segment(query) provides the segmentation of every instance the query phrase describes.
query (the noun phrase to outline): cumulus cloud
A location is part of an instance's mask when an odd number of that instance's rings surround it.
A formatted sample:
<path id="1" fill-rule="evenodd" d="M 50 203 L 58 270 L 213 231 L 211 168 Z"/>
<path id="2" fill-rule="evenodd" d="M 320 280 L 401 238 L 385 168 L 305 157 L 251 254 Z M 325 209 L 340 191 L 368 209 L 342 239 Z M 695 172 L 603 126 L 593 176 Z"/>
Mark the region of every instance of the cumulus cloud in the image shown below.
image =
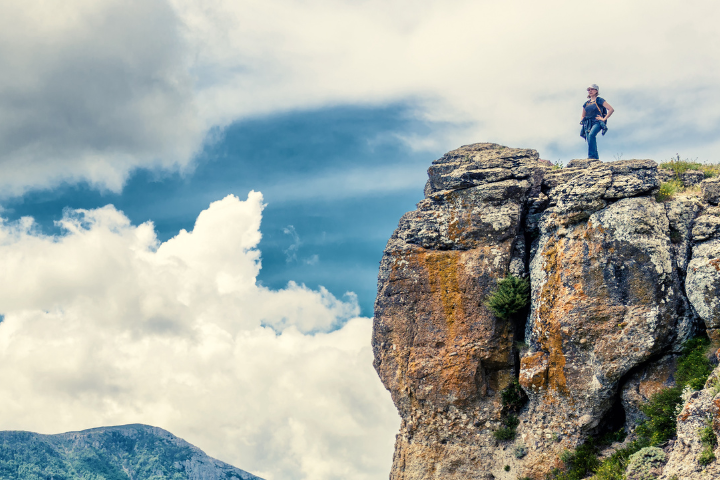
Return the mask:
<path id="1" fill-rule="evenodd" d="M 367 0 L 360 2 L 329 0 L 220 1 L 180 0 L 69 0 L 65 2 L 10 0 L 4 3 L 0 27 L 0 59 L 3 65 L 0 93 L 0 185 L 3 196 L 63 181 L 87 181 L 117 191 L 130 170 L 137 167 L 184 168 L 212 128 L 257 115 L 340 104 L 381 104 L 405 99 L 417 107 L 417 115 L 432 121 L 451 121 L 457 128 L 419 139 L 406 136 L 411 148 L 444 148 L 474 141 L 491 141 L 555 152 L 583 148 L 576 131 L 585 86 L 595 82 L 617 111 L 611 123 L 611 136 L 603 140 L 628 155 L 658 155 L 669 150 L 712 158 L 718 146 L 720 114 L 709 100 L 720 78 L 720 32 L 705 20 L 720 16 L 720 4 L 713 0 L 653 2 L 609 0 L 595 7 L 567 0 L 493 2 L 462 0 L 450 4 L 436 0 Z"/>
<path id="2" fill-rule="evenodd" d="M 376 479 L 388 474 L 398 420 L 388 393 L 383 389 L 371 365 L 370 319 L 357 317 L 359 309 L 354 295 L 339 300 L 324 289 L 315 291 L 293 283 L 278 291 L 257 285 L 262 195 L 252 191 L 244 202 L 231 195 L 214 203 L 199 215 L 192 231 L 183 231 L 165 243 L 158 242 L 151 222 L 136 226 L 112 206 L 91 210 L 67 210 L 60 224 L 65 233 L 48 237 L 37 230 L 31 218 L 0 224 L 0 312 L 5 317 L 0 324 L 0 423 L 3 429 L 20 429 L 51 433 L 108 425 L 141 422 L 163 427 L 204 449 L 210 454 L 269 479 Z"/>

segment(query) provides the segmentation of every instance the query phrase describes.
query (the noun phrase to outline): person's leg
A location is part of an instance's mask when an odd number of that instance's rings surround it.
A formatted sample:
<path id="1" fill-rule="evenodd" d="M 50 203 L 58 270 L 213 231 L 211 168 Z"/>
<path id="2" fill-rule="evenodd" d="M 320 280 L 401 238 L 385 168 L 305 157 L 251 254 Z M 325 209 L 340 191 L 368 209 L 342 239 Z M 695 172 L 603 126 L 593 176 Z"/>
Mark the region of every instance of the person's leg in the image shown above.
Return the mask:
<path id="1" fill-rule="evenodd" d="M 588 159 L 599 159 L 599 155 L 597 149 L 597 140 L 596 138 L 601 129 L 601 124 L 597 123 L 592 126 L 587 138 L 588 146 Z"/>

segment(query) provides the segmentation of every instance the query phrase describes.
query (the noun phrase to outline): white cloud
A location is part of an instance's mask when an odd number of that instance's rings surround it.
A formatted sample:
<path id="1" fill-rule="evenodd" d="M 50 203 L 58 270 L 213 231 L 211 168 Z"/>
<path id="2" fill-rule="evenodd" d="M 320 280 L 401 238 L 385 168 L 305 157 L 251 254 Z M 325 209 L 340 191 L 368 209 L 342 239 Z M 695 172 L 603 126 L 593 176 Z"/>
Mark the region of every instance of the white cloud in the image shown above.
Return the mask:
<path id="1" fill-rule="evenodd" d="M 382 102 L 410 98 L 427 119 L 457 122 L 464 125 L 442 143 L 454 146 L 475 141 L 490 141 L 541 149 L 576 148 L 580 154 L 585 149 L 578 135 L 579 115 L 587 84 L 598 83 L 602 93 L 617 109 L 606 145 L 651 156 L 668 148 L 656 146 L 680 127 L 702 132 L 720 125 L 720 114 L 706 95 L 720 82 L 720 32 L 705 20 L 720 17 L 720 3 L 710 0 L 657 2 L 612 0 L 593 6 L 567 0 L 501 2 L 468 0 L 455 2 L 392 0 L 367 0 L 360 2 L 328 0 L 252 2 L 219 1 L 209 6 L 193 0 L 170 0 L 189 29 L 188 42 L 197 52 L 195 68 L 207 75 L 197 94 L 202 114 L 220 123 L 254 114 L 348 102 Z M 677 137 L 677 146 L 709 155 L 719 146 L 717 138 Z M 621 132 L 630 133 L 622 139 L 625 145 L 615 145 Z"/>
<path id="2" fill-rule="evenodd" d="M 288 248 L 283 250 L 286 256 L 286 263 L 297 262 L 297 254 L 301 244 L 302 243 L 293 225 L 289 225 L 283 229 L 283 233 L 290 236 L 292 239 L 292 244 Z"/>
<path id="3" fill-rule="evenodd" d="M 269 479 L 375 479 L 388 475 L 398 417 L 371 364 L 370 319 L 357 317 L 359 309 L 353 295 L 342 301 L 323 289 L 314 291 L 292 283 L 280 291 L 257 286 L 262 195 L 251 191 L 246 202 L 229 195 L 200 214 L 192 232 L 182 231 L 166 243 L 158 243 L 151 223 L 134 226 L 114 207 L 66 212 L 61 224 L 66 233 L 49 237 L 38 232 L 30 218 L 0 224 L 0 313 L 5 316 L 0 326 L 0 428 L 52 433 L 108 425 L 139 422 L 161 426 L 201 447 L 210 454 Z"/>
<path id="4" fill-rule="evenodd" d="M 51 186 L 61 181 L 74 182 L 87 181 L 101 188 L 120 190 L 129 171 L 136 167 L 179 168 L 186 165 L 205 135 L 205 126 L 200 123 L 186 49 L 177 16 L 167 2 L 155 0 L 70 0 L 59 2 L 48 0 L 5 0 L 0 18 L 0 62 L 4 67 L 0 79 L 0 188 L 4 196 L 22 193 L 26 188 Z"/>
<path id="5" fill-rule="evenodd" d="M 30 187 L 85 180 L 117 191 L 129 171 L 136 167 L 182 168 L 187 166 L 209 128 L 261 114 L 347 103 L 378 104 L 407 100 L 417 107 L 417 114 L 431 120 L 456 122 L 459 127 L 448 136 L 410 140 L 417 147 L 440 145 L 448 148 L 476 141 L 491 141 L 549 151 L 585 151 L 577 123 L 586 84 L 599 83 L 602 93 L 616 108 L 610 135 L 602 140 L 601 150 L 633 156 L 663 156 L 669 149 L 712 160 L 720 144 L 716 135 L 720 114 L 709 99 L 720 80 L 720 32 L 706 19 L 720 18 L 720 3 L 713 0 L 679 1 L 611 0 L 592 6 L 568 0 L 494 2 L 466 0 L 449 3 L 436 0 L 312 0 L 232 1 L 169 0 L 91 1 L 10 0 L 4 3 L 0 27 L 0 58 L 4 67 L 0 88 L 0 192 L 13 195 Z"/>

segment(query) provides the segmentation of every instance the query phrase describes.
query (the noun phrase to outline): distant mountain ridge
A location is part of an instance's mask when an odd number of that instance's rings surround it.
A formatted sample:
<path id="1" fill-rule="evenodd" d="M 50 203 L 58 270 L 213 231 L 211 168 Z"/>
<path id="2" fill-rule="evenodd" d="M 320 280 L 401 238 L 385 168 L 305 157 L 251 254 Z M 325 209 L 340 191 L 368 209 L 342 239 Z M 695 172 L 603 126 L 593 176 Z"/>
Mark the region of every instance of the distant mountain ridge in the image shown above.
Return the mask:
<path id="1" fill-rule="evenodd" d="M 198 448 L 160 428 L 138 424 L 104 427 L 52 435 L 46 435 L 21 431 L 0 431 L 0 479 L 27 480 L 158 480 L 162 479 L 183 480 L 262 480 L 261 478 L 208 456 Z"/>

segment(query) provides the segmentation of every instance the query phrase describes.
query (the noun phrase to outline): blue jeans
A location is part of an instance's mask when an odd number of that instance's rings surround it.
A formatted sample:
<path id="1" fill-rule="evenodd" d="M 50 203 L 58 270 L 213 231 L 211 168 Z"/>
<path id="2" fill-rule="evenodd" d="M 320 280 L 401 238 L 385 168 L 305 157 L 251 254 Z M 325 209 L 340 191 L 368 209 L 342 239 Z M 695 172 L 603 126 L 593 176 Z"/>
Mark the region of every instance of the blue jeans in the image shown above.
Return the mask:
<path id="1" fill-rule="evenodd" d="M 588 150 L 588 159 L 599 159 L 599 155 L 597 149 L 597 134 L 601 131 L 602 127 L 601 123 L 597 122 L 592 127 L 589 132 L 587 136 Z"/>

